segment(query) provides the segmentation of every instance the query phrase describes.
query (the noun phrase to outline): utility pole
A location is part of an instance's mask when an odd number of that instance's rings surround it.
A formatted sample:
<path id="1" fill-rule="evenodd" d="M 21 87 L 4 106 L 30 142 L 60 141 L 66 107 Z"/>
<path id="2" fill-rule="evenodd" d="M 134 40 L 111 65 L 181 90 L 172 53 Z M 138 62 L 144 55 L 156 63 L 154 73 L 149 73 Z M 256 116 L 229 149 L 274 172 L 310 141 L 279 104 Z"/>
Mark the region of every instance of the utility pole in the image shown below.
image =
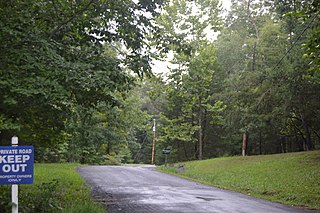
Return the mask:
<path id="1" fill-rule="evenodd" d="M 151 164 L 154 164 L 154 159 L 155 145 L 156 130 L 156 122 L 154 118 L 153 120 L 153 136 L 152 151 Z"/>
<path id="2" fill-rule="evenodd" d="M 246 156 L 246 152 L 248 141 L 248 133 L 246 130 L 243 134 L 243 136 L 242 143 L 243 141 L 242 146 L 242 156 Z"/>

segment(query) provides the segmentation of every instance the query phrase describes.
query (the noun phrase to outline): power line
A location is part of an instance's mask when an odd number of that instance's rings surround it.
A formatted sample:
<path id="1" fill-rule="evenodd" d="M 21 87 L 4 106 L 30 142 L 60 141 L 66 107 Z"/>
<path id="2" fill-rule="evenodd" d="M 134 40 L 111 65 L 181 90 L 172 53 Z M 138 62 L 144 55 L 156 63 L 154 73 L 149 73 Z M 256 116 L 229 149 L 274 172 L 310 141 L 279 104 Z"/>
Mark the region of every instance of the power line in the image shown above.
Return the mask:
<path id="1" fill-rule="evenodd" d="M 137 158 L 139 154 L 140 156 L 140 154 L 142 150 L 143 145 L 144 146 L 146 141 L 148 141 L 146 139 L 148 135 L 147 132 L 144 134 L 141 135 L 145 135 L 145 136 L 142 142 L 140 149 L 136 154 L 134 158 L 134 162 Z"/>
<path id="2" fill-rule="evenodd" d="M 318 14 L 317 12 L 312 19 L 306 26 L 302 31 L 300 34 L 290 47 L 283 56 L 274 67 L 273 66 L 272 72 L 279 66 L 282 61 L 289 53 L 301 38 L 302 36 L 305 32 L 311 25 L 314 21 Z"/>
<path id="3" fill-rule="evenodd" d="M 272 69 L 272 72 L 276 69 L 283 60 L 289 53 L 301 38 L 302 36 L 305 32 L 311 25 L 314 21 L 318 14 L 317 12 L 312 19 L 306 26 L 302 31 L 294 42 L 282 57 Z M 241 59 L 235 62 L 231 67 L 232 68 L 229 68 L 227 72 L 231 72 L 231 71 L 235 65 L 243 61 L 244 59 L 245 61 L 245 58 L 241 58 Z"/>

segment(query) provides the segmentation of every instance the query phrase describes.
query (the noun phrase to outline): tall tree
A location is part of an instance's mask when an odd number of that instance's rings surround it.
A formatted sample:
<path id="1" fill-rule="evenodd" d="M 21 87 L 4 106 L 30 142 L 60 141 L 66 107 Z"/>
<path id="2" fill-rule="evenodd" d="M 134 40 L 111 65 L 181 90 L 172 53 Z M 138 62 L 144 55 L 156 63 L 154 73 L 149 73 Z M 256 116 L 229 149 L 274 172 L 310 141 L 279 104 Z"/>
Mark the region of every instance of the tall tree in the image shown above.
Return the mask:
<path id="1" fill-rule="evenodd" d="M 14 134 L 18 134 L 22 142 L 29 143 L 51 143 L 56 142 L 57 135 L 62 135 L 73 110 L 79 106 L 88 109 L 96 107 L 100 102 L 106 102 L 112 105 L 114 101 L 113 91 L 126 91 L 133 81 L 127 70 L 129 68 L 141 76 L 149 73 L 149 63 L 148 54 L 145 50 L 145 35 L 153 30 L 151 18 L 146 17 L 144 13 L 155 14 L 155 10 L 162 1 L 141 1 L 137 3 L 125 0 L 116 2 L 100 0 L 64 1 L 46 1 L 42 0 L 30 1 L 1 1 L 0 6 L 0 57 L 0 140 L 2 144 Z M 112 46 L 113 51 L 121 55 L 115 57 L 106 53 L 105 46 Z"/>
<path id="2" fill-rule="evenodd" d="M 233 1 L 232 9 L 227 19 L 226 27 L 216 42 L 217 47 L 219 68 L 217 73 L 222 81 L 221 85 L 216 85 L 214 89 L 218 91 L 218 95 L 228 106 L 225 112 L 226 123 L 224 127 L 229 134 L 224 140 L 234 141 L 240 146 L 241 131 L 249 131 L 249 152 L 254 153 L 262 153 L 283 152 L 291 150 L 313 149 L 313 141 L 318 132 L 312 130 L 317 129 L 312 117 L 316 119 L 318 108 L 314 104 L 318 104 L 318 98 L 315 97 L 318 86 L 313 79 L 306 76 L 310 67 L 307 61 L 302 58 L 304 50 L 300 47 L 305 41 L 306 35 L 311 33 L 309 22 L 300 23 L 299 16 L 288 16 L 288 13 L 294 14 L 302 8 L 298 0 L 289 4 L 288 1 L 276 1 L 277 12 L 274 11 L 273 5 L 264 6 L 262 1 Z M 227 51 L 232 49 L 234 54 L 228 56 Z"/>
<path id="3" fill-rule="evenodd" d="M 205 129 L 210 120 L 209 116 L 222 106 L 220 102 L 212 100 L 209 89 L 213 78 L 215 62 L 215 49 L 210 43 L 210 38 L 207 37 L 207 32 L 213 31 L 219 29 L 221 22 L 220 23 L 218 1 L 213 0 L 209 1 L 195 1 L 191 2 L 182 0 L 166 1 L 162 12 L 157 21 L 160 27 L 162 39 L 158 46 L 162 52 L 171 52 L 174 56 L 171 63 L 175 65 L 168 76 L 167 93 L 168 109 L 166 114 L 164 114 L 163 140 L 176 141 L 178 150 L 181 143 L 195 144 L 193 152 L 195 157 L 199 159 L 203 158 L 203 150 L 205 142 Z M 185 148 L 184 150 L 186 158 L 189 158 Z"/>

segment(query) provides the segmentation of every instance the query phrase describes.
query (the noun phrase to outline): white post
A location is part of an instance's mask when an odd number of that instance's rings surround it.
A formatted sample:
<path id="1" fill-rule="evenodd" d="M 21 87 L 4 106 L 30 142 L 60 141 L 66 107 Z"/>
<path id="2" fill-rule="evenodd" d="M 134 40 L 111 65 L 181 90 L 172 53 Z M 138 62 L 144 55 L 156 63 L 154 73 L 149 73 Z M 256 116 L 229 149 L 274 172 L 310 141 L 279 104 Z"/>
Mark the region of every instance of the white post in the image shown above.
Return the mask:
<path id="1" fill-rule="evenodd" d="M 18 213 L 18 186 L 17 184 L 13 184 L 12 187 L 12 213 Z M 13 147 L 18 146 L 18 137 L 14 136 L 11 141 Z"/>

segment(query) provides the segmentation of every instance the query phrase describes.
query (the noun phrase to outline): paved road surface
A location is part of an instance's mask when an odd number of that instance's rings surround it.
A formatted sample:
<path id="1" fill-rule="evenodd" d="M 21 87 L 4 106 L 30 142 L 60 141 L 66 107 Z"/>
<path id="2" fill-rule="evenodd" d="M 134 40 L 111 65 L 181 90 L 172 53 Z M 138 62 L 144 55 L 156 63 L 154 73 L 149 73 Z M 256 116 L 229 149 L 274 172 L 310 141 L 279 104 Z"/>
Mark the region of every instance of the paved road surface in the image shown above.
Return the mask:
<path id="1" fill-rule="evenodd" d="M 271 202 L 255 198 L 245 195 L 209 186 L 155 171 L 153 167 L 131 167 L 109 166 L 89 166 L 79 168 L 80 173 L 92 188 L 95 197 L 106 205 L 109 213 L 204 213 L 290 213 L 313 212 Z"/>

